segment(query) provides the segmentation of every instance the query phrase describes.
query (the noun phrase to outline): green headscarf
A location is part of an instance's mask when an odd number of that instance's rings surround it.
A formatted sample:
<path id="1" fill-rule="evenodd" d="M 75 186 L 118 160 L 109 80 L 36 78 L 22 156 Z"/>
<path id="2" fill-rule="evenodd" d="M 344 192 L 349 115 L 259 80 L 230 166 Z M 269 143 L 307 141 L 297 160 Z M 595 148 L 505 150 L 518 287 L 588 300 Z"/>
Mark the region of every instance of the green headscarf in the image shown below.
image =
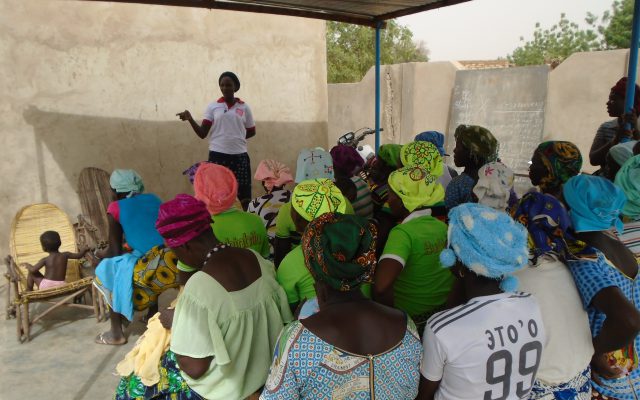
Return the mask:
<path id="1" fill-rule="evenodd" d="M 430 206 L 444 201 L 445 192 L 443 186 L 438 182 L 436 177 L 420 166 L 405 167 L 391 173 L 388 180 L 390 188 L 399 196 L 407 210 L 411 212 L 420 207 Z"/>
<path id="2" fill-rule="evenodd" d="M 401 163 L 401 159 L 400 155 L 401 153 L 402 145 L 398 144 L 385 144 L 379 147 L 377 156 L 386 163 L 389 167 L 397 168 Z"/>
<path id="3" fill-rule="evenodd" d="M 439 178 L 444 172 L 444 167 L 442 157 L 437 147 L 433 143 L 422 141 L 416 141 L 404 145 L 401 150 L 401 159 L 403 166 L 420 166 L 424 168 L 432 175 Z"/>
<path id="4" fill-rule="evenodd" d="M 323 214 L 331 212 L 335 212 L 344 213 L 346 208 L 346 202 L 342 193 L 334 183 L 328 179 L 320 178 L 322 179 L 306 180 L 301 182 L 294 188 L 291 202 L 293 207 L 305 220 L 310 221 Z"/>
<path id="5" fill-rule="evenodd" d="M 456 129 L 454 136 L 456 141 L 460 140 L 464 146 L 468 149 L 472 158 L 478 163 L 483 164 L 497 160 L 498 156 L 498 141 L 489 130 L 483 127 L 474 125 L 459 125 Z"/>
<path id="6" fill-rule="evenodd" d="M 302 247 L 307 268 L 315 279 L 326 283 L 336 290 L 349 291 L 357 288 L 360 284 L 372 281 L 376 265 L 376 245 L 377 229 L 375 225 L 362 217 L 337 213 L 327 213 L 310 222 L 302 235 Z"/>
<path id="7" fill-rule="evenodd" d="M 138 194 L 144 192 L 144 185 L 142 179 L 138 173 L 131 169 L 115 169 L 110 176 L 110 186 L 118 193 L 130 193 L 130 195 Z"/>
<path id="8" fill-rule="evenodd" d="M 627 201 L 622 210 L 623 215 L 634 220 L 640 219 L 640 155 L 636 155 L 626 161 L 618 172 L 615 179 L 615 184 L 620 187 L 624 191 Z"/>
<path id="9" fill-rule="evenodd" d="M 571 178 L 579 174 L 582 166 L 582 157 L 578 148 L 574 143 L 566 141 L 547 141 L 540 144 L 535 151 L 541 158 L 548 172 L 547 176 L 543 177 L 539 185 L 544 192 L 550 189 L 556 189 L 560 187 Z"/>

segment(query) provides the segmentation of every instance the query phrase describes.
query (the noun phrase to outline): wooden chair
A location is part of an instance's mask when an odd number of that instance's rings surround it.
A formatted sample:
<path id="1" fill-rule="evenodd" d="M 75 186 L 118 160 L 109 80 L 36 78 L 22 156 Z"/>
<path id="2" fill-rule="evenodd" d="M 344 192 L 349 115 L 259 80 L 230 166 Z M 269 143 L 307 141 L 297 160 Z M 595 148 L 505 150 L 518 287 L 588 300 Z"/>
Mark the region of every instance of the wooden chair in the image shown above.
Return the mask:
<path id="1" fill-rule="evenodd" d="M 62 306 L 93 310 L 99 322 L 101 317 L 96 299 L 98 295 L 93 285 L 93 277 L 81 278 L 79 260 L 69 260 L 66 276 L 66 284 L 58 287 L 42 290 L 26 291 L 26 282 L 28 271 L 24 264 L 34 264 L 47 255 L 41 248 L 40 235 L 45 231 L 50 230 L 57 231 L 60 235 L 62 244 L 59 251 L 77 252 L 76 240 L 73 226 L 65 213 L 53 204 L 44 203 L 30 205 L 23 208 L 17 213 L 12 223 L 10 235 L 10 249 L 11 255 L 6 258 L 8 286 L 7 295 L 7 317 L 15 316 L 17 323 L 17 337 L 20 342 L 30 341 L 30 327 L 53 310 Z M 52 306 L 30 318 L 29 309 L 30 303 L 44 302 L 52 303 Z M 82 297 L 86 298 L 91 290 L 93 305 L 75 304 L 72 300 Z"/>

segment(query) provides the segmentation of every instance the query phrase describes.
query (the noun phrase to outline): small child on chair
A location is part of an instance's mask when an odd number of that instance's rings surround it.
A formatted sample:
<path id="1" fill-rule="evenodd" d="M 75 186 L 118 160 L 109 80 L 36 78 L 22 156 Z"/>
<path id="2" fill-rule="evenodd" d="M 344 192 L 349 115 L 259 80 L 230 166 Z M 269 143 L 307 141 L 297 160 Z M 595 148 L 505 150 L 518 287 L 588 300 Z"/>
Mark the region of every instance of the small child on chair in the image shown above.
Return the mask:
<path id="1" fill-rule="evenodd" d="M 34 265 L 27 265 L 28 272 L 27 283 L 27 291 L 33 291 L 34 283 L 38 285 L 38 289 L 41 290 L 52 288 L 65 284 L 65 279 L 67 267 L 67 263 L 69 259 L 79 259 L 85 255 L 90 248 L 82 248 L 79 253 L 63 252 L 58 252 L 61 245 L 61 240 L 57 231 L 46 231 L 40 236 L 40 240 L 43 251 L 50 254 Z M 43 275 L 38 271 L 44 266 L 45 268 L 45 274 Z"/>

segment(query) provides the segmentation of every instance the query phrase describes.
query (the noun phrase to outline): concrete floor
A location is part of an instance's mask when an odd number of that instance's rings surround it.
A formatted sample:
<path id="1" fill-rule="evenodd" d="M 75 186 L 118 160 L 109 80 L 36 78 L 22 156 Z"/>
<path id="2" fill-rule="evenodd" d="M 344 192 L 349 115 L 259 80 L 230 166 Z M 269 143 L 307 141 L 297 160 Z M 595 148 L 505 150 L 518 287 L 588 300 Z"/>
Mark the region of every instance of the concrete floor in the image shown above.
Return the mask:
<path id="1" fill-rule="evenodd" d="M 98 323 L 91 311 L 66 308 L 61 308 L 47 315 L 31 329 L 31 341 L 20 344 L 16 337 L 16 319 L 6 320 L 4 316 L 7 291 L 6 280 L 0 282 L 0 366 L 0 400 L 20 399 L 93 400 L 105 400 L 113 398 L 119 379 L 115 374 L 115 366 L 134 345 L 139 336 L 144 332 L 145 325 L 138 320 L 144 314 L 136 314 L 136 319 L 127 327 L 128 343 L 122 346 L 109 346 L 95 344 L 93 340 L 98 333 L 109 329 L 109 321 Z M 161 295 L 161 305 L 167 304 L 176 296 L 177 291 L 171 290 Z M 43 309 L 47 304 L 31 305 L 31 310 Z"/>

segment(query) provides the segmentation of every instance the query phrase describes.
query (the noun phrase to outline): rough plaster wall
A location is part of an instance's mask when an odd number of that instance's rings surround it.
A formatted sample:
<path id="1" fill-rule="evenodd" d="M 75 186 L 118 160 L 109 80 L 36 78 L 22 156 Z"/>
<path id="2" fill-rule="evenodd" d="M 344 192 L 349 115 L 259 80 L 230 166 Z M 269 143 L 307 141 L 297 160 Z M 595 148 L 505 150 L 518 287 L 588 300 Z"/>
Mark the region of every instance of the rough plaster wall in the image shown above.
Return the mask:
<path id="1" fill-rule="evenodd" d="M 225 70 L 235 71 L 243 84 L 237 96 L 246 99 L 254 112 L 258 135 L 248 142 L 253 167 L 266 156 L 279 159 L 294 167 L 298 150 L 303 147 L 326 146 L 327 113 L 326 60 L 324 22 L 297 18 L 172 7 L 48 0 L 0 0 L 0 113 L 0 135 L 3 147 L 0 222 L 0 250 L 6 255 L 10 222 L 19 208 L 30 203 L 51 202 L 63 208 L 74 220 L 80 209 L 76 192 L 78 175 L 83 167 L 94 166 L 110 171 L 115 168 L 134 168 L 140 172 L 148 189 L 167 199 L 180 192 L 192 192 L 181 172 L 192 163 L 207 158 L 207 142 L 197 138 L 188 125 L 177 120 L 176 113 L 188 108 L 199 121 L 207 104 L 220 96 L 216 78 Z"/>
<path id="2" fill-rule="evenodd" d="M 592 141 L 600 124 L 611 119 L 606 110 L 606 103 L 612 86 L 626 73 L 628 62 L 628 49 L 602 52 L 579 53 L 571 56 L 550 73 L 545 120 L 544 140 L 568 140 L 577 144 L 583 156 L 583 170 L 592 172 L 597 168 L 590 165 L 588 156 Z"/>

